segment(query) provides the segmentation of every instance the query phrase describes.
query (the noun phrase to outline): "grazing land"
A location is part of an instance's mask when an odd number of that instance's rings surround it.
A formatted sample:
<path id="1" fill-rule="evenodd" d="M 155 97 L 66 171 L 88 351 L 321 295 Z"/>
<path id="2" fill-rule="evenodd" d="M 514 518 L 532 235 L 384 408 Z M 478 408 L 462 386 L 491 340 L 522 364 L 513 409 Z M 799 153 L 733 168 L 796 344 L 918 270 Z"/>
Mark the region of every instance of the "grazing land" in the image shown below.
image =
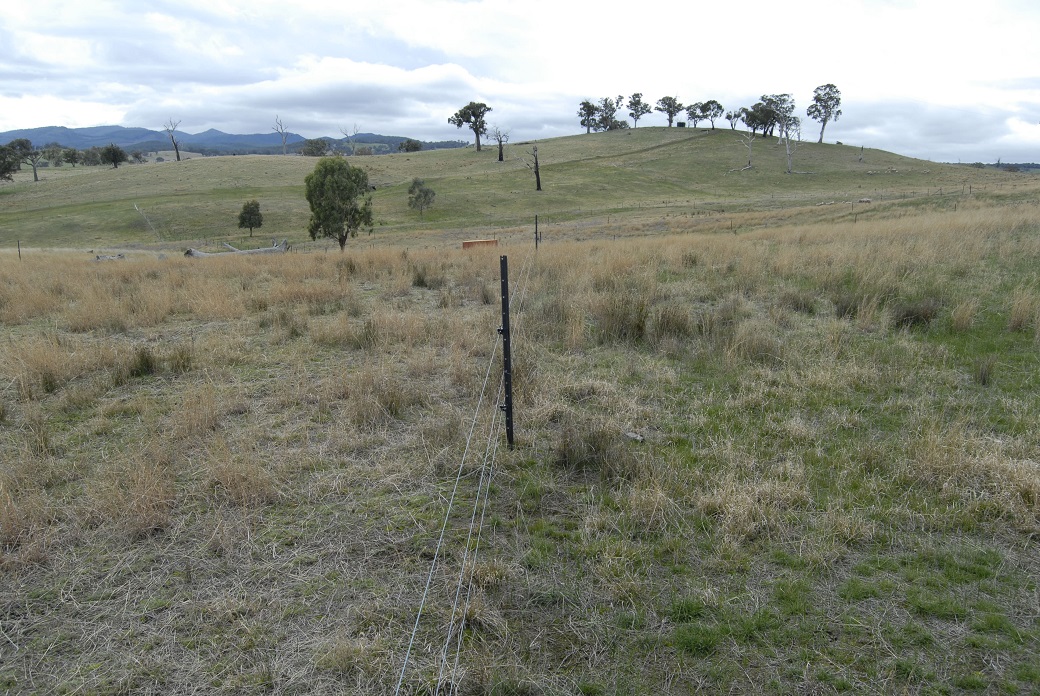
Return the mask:
<path id="1" fill-rule="evenodd" d="M 408 694 L 1036 693 L 1040 688 L 1040 181 L 1026 175 L 927 163 L 860 148 L 802 144 L 791 176 L 773 141 L 756 141 L 752 170 L 736 133 L 644 128 L 539 143 L 544 192 L 537 195 L 519 143 L 501 165 L 492 149 L 359 158 L 373 181 L 377 227 L 338 249 L 307 240 L 303 179 L 316 162 L 303 157 L 223 157 L 105 169 L 59 169 L 0 188 L 0 690 L 12 693 L 349 693 Z M 517 447 L 504 447 L 499 409 L 499 254 L 510 262 Z M 245 199 L 259 199 L 265 219 L 254 245 L 288 237 L 293 254 L 185 259 L 183 249 L 249 245 L 235 221 Z M 422 221 L 407 206 L 407 186 L 417 176 L 438 193 Z M 460 251 L 461 239 L 494 236 L 500 247 Z M 126 259 L 94 262 L 94 254 L 119 251 Z M 534 214 L 545 237 L 534 250 Z"/>

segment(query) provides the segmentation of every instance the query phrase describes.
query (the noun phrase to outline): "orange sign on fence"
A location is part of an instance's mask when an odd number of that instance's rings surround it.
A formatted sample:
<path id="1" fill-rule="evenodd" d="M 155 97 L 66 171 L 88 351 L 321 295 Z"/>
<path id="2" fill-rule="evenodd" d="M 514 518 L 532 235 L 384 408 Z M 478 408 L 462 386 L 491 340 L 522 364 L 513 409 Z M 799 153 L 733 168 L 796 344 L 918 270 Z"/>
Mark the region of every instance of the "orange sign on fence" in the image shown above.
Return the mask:
<path id="1" fill-rule="evenodd" d="M 462 248 L 466 249 L 474 247 L 489 246 L 497 246 L 499 240 L 495 239 L 482 239 L 478 240 L 473 240 L 463 241 Z"/>

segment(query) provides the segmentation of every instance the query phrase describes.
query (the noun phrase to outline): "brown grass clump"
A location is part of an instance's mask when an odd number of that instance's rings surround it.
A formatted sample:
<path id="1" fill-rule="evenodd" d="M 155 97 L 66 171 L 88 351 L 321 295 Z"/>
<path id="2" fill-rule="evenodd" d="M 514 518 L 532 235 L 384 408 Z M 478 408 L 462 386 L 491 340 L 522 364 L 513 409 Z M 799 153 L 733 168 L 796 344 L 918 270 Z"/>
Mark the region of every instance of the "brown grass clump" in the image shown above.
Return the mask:
<path id="1" fill-rule="evenodd" d="M 1010 521 L 1026 531 L 1040 530 L 1040 463 L 1011 451 L 1022 449 L 1014 443 L 974 435 L 962 424 L 940 426 L 928 425 L 912 445 L 905 475 L 911 480 L 926 484 L 950 499 L 973 510 L 984 518 L 989 517 Z"/>
<path id="2" fill-rule="evenodd" d="M 184 439 L 198 438 L 216 430 L 225 414 L 224 406 L 222 404 L 216 387 L 210 383 L 204 383 L 189 388 L 184 391 L 182 401 L 171 416 L 172 424 L 172 430 L 177 437 Z"/>
<path id="3" fill-rule="evenodd" d="M 714 480 L 707 490 L 699 495 L 696 501 L 697 508 L 704 514 L 717 520 L 725 537 L 734 542 L 772 534 L 782 529 L 783 515 L 789 511 L 803 509 L 811 503 L 812 498 L 808 489 L 804 468 L 800 463 L 792 460 L 785 460 L 776 464 L 763 466 L 761 470 L 750 475 L 730 471 L 723 473 Z"/>
<path id="4" fill-rule="evenodd" d="M 640 472 L 640 462 L 630 447 L 620 427 L 598 419 L 585 419 L 572 415 L 566 419 L 557 437 L 554 449 L 554 460 L 556 465 L 570 471 L 598 474 L 603 480 L 621 480 L 634 478 Z"/>
<path id="5" fill-rule="evenodd" d="M 1008 323 L 1008 330 L 1015 332 L 1028 330 L 1035 323 L 1040 312 L 1040 300 L 1033 289 L 1028 287 L 1019 287 L 1011 294 Z"/>
<path id="6" fill-rule="evenodd" d="M 978 298 L 969 298 L 959 303 L 951 312 L 951 328 L 956 332 L 962 333 L 970 330 L 974 324 L 978 313 L 980 304 Z"/>
<path id="7" fill-rule="evenodd" d="M 778 336 L 779 328 L 771 322 L 755 319 L 739 322 L 730 338 L 727 350 L 728 355 L 747 361 L 766 364 L 775 364 L 782 361 L 784 352 L 782 339 Z"/>
<path id="8" fill-rule="evenodd" d="M 175 509 L 177 494 L 174 476 L 170 470 L 151 461 L 135 460 L 125 468 L 115 467 L 107 472 L 106 477 L 94 493 L 95 509 L 103 520 L 113 521 L 132 539 L 141 539 L 162 531 L 170 524 Z"/>
<path id="9" fill-rule="evenodd" d="M 276 501 L 278 497 L 278 488 L 275 478 L 260 461 L 250 456 L 230 453 L 225 445 L 207 448 L 205 469 L 208 487 L 217 499 L 241 507 L 248 508 L 262 506 Z"/>
<path id="10" fill-rule="evenodd" d="M 900 328 L 927 328 L 939 314 L 942 304 L 938 298 L 932 297 L 925 297 L 914 300 L 907 300 L 894 304 L 891 309 L 892 321 L 894 325 Z"/>
<path id="11" fill-rule="evenodd" d="M 16 497 L 9 491 L 0 486 L 0 549 L 12 549 L 26 543 L 45 519 L 46 511 L 45 501 L 42 495 L 32 492 L 23 492 Z"/>
<path id="12" fill-rule="evenodd" d="M 341 392 L 348 400 L 348 417 L 357 427 L 368 427 L 382 425 L 403 418 L 408 410 L 426 403 L 427 396 L 423 391 L 410 387 L 408 383 L 392 372 L 384 369 L 370 367 L 361 369 L 346 379 Z"/>

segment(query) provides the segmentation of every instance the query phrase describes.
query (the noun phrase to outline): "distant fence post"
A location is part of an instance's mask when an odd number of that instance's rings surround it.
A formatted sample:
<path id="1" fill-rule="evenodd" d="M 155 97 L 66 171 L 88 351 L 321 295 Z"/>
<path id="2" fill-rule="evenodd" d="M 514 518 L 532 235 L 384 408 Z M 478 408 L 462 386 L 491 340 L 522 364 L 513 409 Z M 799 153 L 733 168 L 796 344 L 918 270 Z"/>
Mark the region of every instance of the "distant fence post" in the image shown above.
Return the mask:
<path id="1" fill-rule="evenodd" d="M 539 235 L 538 216 L 536 213 L 535 218 L 535 235 L 536 251 L 538 248 L 540 239 Z"/>
<path id="2" fill-rule="evenodd" d="M 513 409 L 511 363 L 511 350 L 509 312 L 508 258 L 504 255 L 500 257 L 501 283 L 502 319 L 502 325 L 498 330 L 503 340 L 503 374 L 505 397 L 505 403 L 499 407 L 505 412 L 507 442 L 510 450 L 514 449 Z"/>
<path id="3" fill-rule="evenodd" d="M 18 258 L 20 262 L 22 259 L 21 252 L 20 241 L 19 239 L 17 243 L 18 251 Z"/>

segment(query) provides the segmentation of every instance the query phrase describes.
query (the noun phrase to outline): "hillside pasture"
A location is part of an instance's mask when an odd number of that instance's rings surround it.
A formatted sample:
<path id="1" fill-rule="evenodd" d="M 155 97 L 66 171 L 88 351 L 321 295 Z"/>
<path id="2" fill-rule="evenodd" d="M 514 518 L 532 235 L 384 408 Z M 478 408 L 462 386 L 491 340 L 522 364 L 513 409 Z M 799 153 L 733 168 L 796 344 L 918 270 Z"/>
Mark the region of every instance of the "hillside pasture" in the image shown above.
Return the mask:
<path id="1" fill-rule="evenodd" d="M 469 693 L 684 693 L 691 689 L 788 691 L 1036 690 L 1039 475 L 1037 461 L 1037 232 L 1034 210 L 951 212 L 844 227 L 788 227 L 741 235 L 661 235 L 623 240 L 499 248 L 529 277 L 515 320 L 519 448 L 499 453 L 480 555 L 462 570 L 476 583 L 459 665 L 441 676 Z M 48 691 L 392 693 L 472 416 L 483 438 L 495 408 L 473 409 L 496 342 L 496 252 L 421 251 L 390 247 L 339 254 L 299 254 L 259 259 L 147 259 L 95 264 L 59 252 L 3 263 L 0 317 L 4 323 L 0 501 L 4 638 L 0 680 L 11 693 Z M 409 693 L 433 691 L 439 645 L 465 543 L 463 517 L 452 515 L 446 551 L 406 683 Z M 462 494 L 474 495 L 478 462 L 463 466 Z"/>
<path id="2" fill-rule="evenodd" d="M 1015 195 L 1019 186 L 1031 186 L 1029 176 L 922 162 L 870 149 L 799 143 L 795 168 L 813 173 L 787 175 L 782 149 L 772 137 L 755 141 L 755 168 L 736 172 L 747 160 L 738 131 L 646 128 L 550 140 L 538 144 L 544 191 L 537 193 L 529 166 L 531 143 L 508 144 L 506 161 L 499 164 L 494 147 L 478 153 L 472 148 L 353 158 L 351 162 L 366 169 L 374 186 L 375 233 L 386 237 L 477 228 L 494 235 L 497 230 L 532 224 L 536 214 L 541 221 L 602 226 L 614 222 L 684 218 L 687 228 L 703 231 L 739 224 L 732 214 L 760 211 L 763 223 L 790 221 L 792 209 L 807 223 L 829 214 L 842 220 L 867 211 L 855 208 L 855 201 L 870 197 L 873 206 L 887 208 L 898 202 L 941 208 L 967 195 Z M 265 220 L 261 239 L 286 238 L 298 246 L 307 242 L 308 210 L 303 195 L 303 178 L 315 167 L 316 159 L 297 156 L 235 156 L 124 166 L 117 169 L 70 167 L 46 170 L 37 184 L 22 171 L 14 185 L 0 186 L 0 246 L 68 247 L 77 241 L 91 248 L 153 247 L 171 249 L 217 242 L 248 243 L 237 226 L 237 215 L 245 200 L 259 199 Z M 417 176 L 437 192 L 436 204 L 420 219 L 407 205 L 407 186 Z"/>
<path id="3" fill-rule="evenodd" d="M 492 178 L 495 161 L 471 150 L 371 159 L 388 224 L 349 243 L 346 254 L 295 238 L 295 254 L 191 259 L 171 252 L 190 238 L 238 242 L 240 232 L 192 226 L 245 199 L 280 193 L 286 205 L 263 237 L 282 236 L 306 214 L 289 203 L 314 161 L 291 157 L 211 158 L 130 168 L 124 187 L 96 182 L 124 168 L 8 186 L 2 218 L 38 225 L 38 245 L 0 251 L 0 687 L 10 693 L 240 693 L 393 694 L 399 678 L 408 694 L 965 693 L 1034 693 L 1040 689 L 1040 370 L 1040 190 L 1032 178 L 901 161 L 899 179 L 871 204 L 825 203 L 864 180 L 852 147 L 850 172 L 791 177 L 769 171 L 720 175 L 713 197 L 679 203 L 681 146 L 721 163 L 729 131 L 644 133 L 540 144 L 547 179 L 570 186 L 535 253 L 524 194 L 504 195 L 530 175 L 521 162 Z M 497 405 L 500 254 L 511 263 L 517 448 L 505 448 Z M 446 206 L 448 222 L 411 224 L 395 188 L 417 175 L 465 201 L 503 199 L 502 216 Z M 179 233 L 154 241 L 142 230 L 94 227 L 101 209 L 123 210 L 134 199 Z M 95 241 L 128 249 L 126 261 L 93 262 Z M 499 247 L 461 251 L 459 240 L 485 234 L 498 235 Z M 80 235 L 63 232 L 52 212 L 82 217 Z M 617 179 L 642 188 L 639 196 L 598 189 Z M 57 199 L 39 193 L 51 185 L 70 187 Z"/>

